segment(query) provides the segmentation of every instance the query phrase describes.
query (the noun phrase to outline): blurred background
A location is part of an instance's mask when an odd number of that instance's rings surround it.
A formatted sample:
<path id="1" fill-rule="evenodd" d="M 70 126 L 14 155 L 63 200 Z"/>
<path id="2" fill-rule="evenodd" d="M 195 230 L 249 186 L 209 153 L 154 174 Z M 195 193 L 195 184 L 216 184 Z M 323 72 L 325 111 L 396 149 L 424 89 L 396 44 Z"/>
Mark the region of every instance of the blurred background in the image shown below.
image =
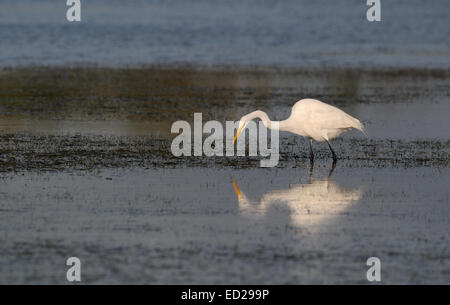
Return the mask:
<path id="1" fill-rule="evenodd" d="M 446 0 L 437 0 L 426 2 L 415 0 L 381 1 L 381 22 L 368 22 L 365 15 L 369 7 L 363 0 L 333 1 L 305 1 L 293 0 L 281 1 L 229 0 L 225 1 L 191 0 L 186 1 L 102 0 L 83 0 L 81 8 L 81 22 L 69 23 L 66 19 L 67 8 L 65 1 L 2 0 L 0 15 L 0 65 L 5 66 L 30 65 L 68 65 L 83 64 L 116 67 L 161 64 L 232 65 L 280 66 L 285 67 L 337 66 L 366 67 L 400 67 L 449 68 L 450 44 L 449 10 Z"/>

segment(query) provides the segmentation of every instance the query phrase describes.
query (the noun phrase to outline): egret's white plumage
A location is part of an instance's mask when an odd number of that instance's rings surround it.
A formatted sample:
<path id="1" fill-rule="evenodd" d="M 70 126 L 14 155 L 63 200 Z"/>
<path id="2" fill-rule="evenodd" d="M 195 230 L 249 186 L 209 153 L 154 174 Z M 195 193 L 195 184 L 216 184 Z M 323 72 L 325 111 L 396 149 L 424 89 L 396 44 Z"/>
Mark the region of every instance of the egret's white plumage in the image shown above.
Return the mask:
<path id="1" fill-rule="evenodd" d="M 312 144 L 312 139 L 319 142 L 326 141 L 333 155 L 333 159 L 336 160 L 336 154 L 328 141 L 338 136 L 342 133 L 350 130 L 354 128 L 359 130 L 364 133 L 364 127 L 360 121 L 341 110 L 335 107 L 314 99 L 302 99 L 293 106 L 290 116 L 285 120 L 278 122 L 278 127 L 280 131 L 288 131 L 310 139 L 310 149 L 311 159 L 313 159 Z M 239 124 L 239 128 L 233 141 L 235 141 L 242 130 L 248 122 L 254 119 L 259 118 L 267 128 L 274 128 L 273 123 L 265 112 L 257 110 L 242 117 Z"/>

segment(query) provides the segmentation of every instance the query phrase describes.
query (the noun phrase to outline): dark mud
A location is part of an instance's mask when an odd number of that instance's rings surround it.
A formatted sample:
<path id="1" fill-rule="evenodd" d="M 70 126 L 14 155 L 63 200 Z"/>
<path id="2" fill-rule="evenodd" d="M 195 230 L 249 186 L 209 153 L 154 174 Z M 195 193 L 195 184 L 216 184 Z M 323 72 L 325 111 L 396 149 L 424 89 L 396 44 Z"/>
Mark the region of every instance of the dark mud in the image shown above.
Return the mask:
<path id="1" fill-rule="evenodd" d="M 64 68 L 46 67 L 24 68 L 2 68 L 0 75 L 0 171 L 44 170 L 51 171 L 80 169 L 85 170 L 106 167 L 183 167 L 190 166 L 243 167 L 256 166 L 257 158 L 196 157 L 178 158 L 172 156 L 169 143 L 175 135 L 170 133 L 170 125 L 177 120 L 193 121 L 193 112 L 202 112 L 204 120 L 235 121 L 248 112 L 258 109 L 264 110 L 275 120 L 287 117 L 291 107 L 298 99 L 306 97 L 317 98 L 342 108 L 363 121 L 371 137 L 365 138 L 354 132 L 333 142 L 343 165 L 360 167 L 411 166 L 426 166 L 449 167 L 449 145 L 448 134 L 450 126 L 447 116 L 450 104 L 449 70 L 431 69 L 295 69 L 216 67 L 154 67 L 138 68 Z M 299 137 L 282 133 L 280 166 L 290 167 L 308 163 L 307 144 Z M 327 148 L 320 144 L 315 144 L 317 159 L 329 159 Z"/>
<path id="2" fill-rule="evenodd" d="M 71 68 L 37 67 L 33 68 L 3 68 L 0 72 L 0 118 L 4 120 L 12 119 L 25 120 L 73 120 L 92 121 L 117 120 L 133 122 L 145 121 L 150 122 L 172 121 L 182 119 L 192 119 L 193 112 L 202 112 L 204 120 L 236 120 L 243 114 L 256 107 L 267 111 L 278 119 L 285 115 L 286 107 L 290 107 L 298 100 L 306 97 L 319 99 L 349 109 L 361 103 L 411 103 L 419 101 L 430 103 L 442 97 L 448 99 L 450 94 L 450 70 L 423 69 L 310 69 L 244 68 L 222 67 L 209 68 L 183 67 L 116 68 Z"/>
<path id="3" fill-rule="evenodd" d="M 89 170 L 105 168 L 145 167 L 158 168 L 211 167 L 220 168 L 224 167 L 237 168 L 258 167 L 261 157 L 194 157 L 174 157 L 170 150 L 171 140 L 157 139 L 141 136 L 124 136 L 48 135 L 17 134 L 13 135 L 3 135 L 0 139 L 0 172 Z M 429 166 L 446 168 L 450 166 L 450 141 L 425 140 L 419 141 L 353 139 L 337 139 L 332 142 L 339 157 L 339 165 L 354 167 L 414 167 Z M 300 138 L 286 138 L 281 141 L 279 167 L 309 167 L 309 147 L 306 141 Z M 323 162 L 332 161 L 328 148 L 323 144 L 315 144 L 315 159 Z"/>

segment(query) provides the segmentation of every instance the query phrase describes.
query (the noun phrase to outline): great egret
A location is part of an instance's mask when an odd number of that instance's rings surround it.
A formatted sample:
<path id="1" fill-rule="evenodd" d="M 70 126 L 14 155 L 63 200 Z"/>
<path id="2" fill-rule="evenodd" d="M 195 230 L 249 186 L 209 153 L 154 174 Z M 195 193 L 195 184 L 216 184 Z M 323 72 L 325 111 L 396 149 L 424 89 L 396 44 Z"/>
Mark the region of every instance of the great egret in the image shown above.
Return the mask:
<path id="1" fill-rule="evenodd" d="M 309 138 L 310 154 L 311 163 L 314 159 L 312 147 L 312 140 L 320 142 L 326 141 L 332 154 L 334 163 L 336 162 L 337 158 L 336 154 L 329 141 L 344 132 L 354 128 L 359 130 L 365 134 L 364 127 L 360 121 L 337 108 L 315 99 L 302 99 L 292 107 L 291 114 L 286 120 L 280 121 L 278 127 L 280 131 L 288 131 L 301 136 Z M 267 128 L 272 129 L 273 123 L 265 112 L 258 110 L 243 116 L 240 120 L 238 130 L 234 138 L 233 145 L 241 132 L 249 122 L 254 119 L 259 118 Z"/>

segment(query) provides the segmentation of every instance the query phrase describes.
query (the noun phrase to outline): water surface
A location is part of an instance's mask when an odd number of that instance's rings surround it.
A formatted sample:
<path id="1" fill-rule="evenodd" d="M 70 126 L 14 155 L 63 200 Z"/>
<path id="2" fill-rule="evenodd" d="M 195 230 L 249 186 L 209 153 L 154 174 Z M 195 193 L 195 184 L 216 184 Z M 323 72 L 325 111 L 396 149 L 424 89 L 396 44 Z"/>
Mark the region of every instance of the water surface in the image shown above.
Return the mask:
<path id="1" fill-rule="evenodd" d="M 366 17 L 366 1 L 308 1 L 304 0 L 272 1 L 207 0 L 195 1 L 143 1 L 139 0 L 125 1 L 82 1 L 82 21 L 78 23 L 67 23 L 65 1 L 2 0 L 0 4 L 0 66 L 35 65 L 70 65 L 135 66 L 145 64 L 247 65 L 287 67 L 321 67 L 325 66 L 342 67 L 396 67 L 449 68 L 450 46 L 450 19 L 447 0 L 438 0 L 425 2 L 417 0 L 387 1 L 382 2 L 382 22 L 367 22 Z"/>
<path id="2" fill-rule="evenodd" d="M 196 168 L 178 169 L 122 169 L 100 170 L 96 172 L 3 174 L 0 183 L 0 239 L 3 250 L 0 258 L 2 283 L 65 283 L 65 258 L 76 255 L 83 260 L 83 283 L 182 283 L 225 284 L 367 283 L 365 276 L 367 258 L 375 255 L 382 260 L 382 283 L 448 283 L 450 278 L 449 259 L 449 193 L 447 185 L 450 175 L 449 169 L 416 167 L 375 169 L 338 166 L 329 178 L 330 164 L 318 163 L 311 177 L 308 168 L 248 169 L 241 170 Z M 235 191 L 236 185 L 240 191 L 239 198 Z"/>

